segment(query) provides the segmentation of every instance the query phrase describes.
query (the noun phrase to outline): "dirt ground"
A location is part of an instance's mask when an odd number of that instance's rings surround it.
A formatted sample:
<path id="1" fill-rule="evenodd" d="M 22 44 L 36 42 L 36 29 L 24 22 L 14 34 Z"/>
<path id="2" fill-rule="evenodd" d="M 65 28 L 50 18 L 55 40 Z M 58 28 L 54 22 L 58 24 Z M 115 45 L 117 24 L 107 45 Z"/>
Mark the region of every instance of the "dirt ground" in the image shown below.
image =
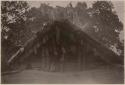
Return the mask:
<path id="1" fill-rule="evenodd" d="M 85 70 L 81 72 L 45 72 L 41 70 L 32 69 L 28 70 L 25 70 L 21 72 L 13 74 L 3 75 L 2 78 L 2 83 L 7 84 L 93 84 L 91 83 L 98 84 L 123 84 L 124 82 L 124 73 L 123 68 L 119 67 L 107 66 L 109 67 L 105 66 L 103 66 L 97 69 Z"/>

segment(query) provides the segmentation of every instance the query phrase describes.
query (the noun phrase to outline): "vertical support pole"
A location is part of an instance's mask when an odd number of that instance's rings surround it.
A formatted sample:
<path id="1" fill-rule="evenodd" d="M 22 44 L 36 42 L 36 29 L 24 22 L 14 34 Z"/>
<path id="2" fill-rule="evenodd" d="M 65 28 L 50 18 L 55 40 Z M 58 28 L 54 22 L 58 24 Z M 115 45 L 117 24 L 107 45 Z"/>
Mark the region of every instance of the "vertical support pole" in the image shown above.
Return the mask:
<path id="1" fill-rule="evenodd" d="M 61 49 L 62 53 L 61 51 L 62 55 L 60 60 L 61 62 L 61 72 L 64 72 L 64 68 L 65 60 L 64 62 L 65 58 L 65 54 L 66 52 L 64 47 L 62 47 Z"/>
<path id="2" fill-rule="evenodd" d="M 81 63 L 81 52 L 79 44 L 77 48 L 78 61 L 78 65 L 80 72 L 82 67 L 81 65 L 82 61 Z"/>
<path id="3" fill-rule="evenodd" d="M 87 50 L 85 45 L 83 45 L 82 48 L 82 67 L 83 69 L 81 70 L 85 70 L 86 68 L 86 58 L 87 54 L 86 56 L 86 50 Z"/>

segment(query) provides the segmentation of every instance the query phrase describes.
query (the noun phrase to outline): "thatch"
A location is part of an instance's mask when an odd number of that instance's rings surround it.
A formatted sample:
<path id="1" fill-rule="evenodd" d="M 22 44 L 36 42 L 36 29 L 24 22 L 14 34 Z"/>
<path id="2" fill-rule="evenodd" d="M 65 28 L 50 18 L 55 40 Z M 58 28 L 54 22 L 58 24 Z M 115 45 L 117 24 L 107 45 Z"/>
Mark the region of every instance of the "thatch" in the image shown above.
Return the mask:
<path id="1" fill-rule="evenodd" d="M 77 57 L 81 56 L 80 59 L 84 60 L 84 57 L 93 56 L 99 56 L 95 58 L 99 58 L 99 57 L 104 61 L 109 64 L 123 64 L 123 58 L 117 55 L 112 51 L 107 48 L 92 38 L 82 31 L 77 27 L 69 22 L 65 20 L 61 20 L 63 21 L 55 21 L 51 23 L 49 23 L 45 26 L 42 29 L 42 30 L 37 33 L 36 36 L 29 40 L 24 46 L 24 51 L 18 50 L 21 52 L 15 55 L 10 61 L 9 59 L 9 63 L 18 62 L 24 62 L 22 61 L 26 59 L 25 58 L 29 57 L 32 53 L 35 54 L 39 53 L 40 55 L 38 56 L 46 56 L 50 58 L 53 62 L 61 61 L 63 57 L 68 57 L 72 59 L 75 57 L 77 58 Z M 79 61 L 82 62 L 84 61 Z"/>

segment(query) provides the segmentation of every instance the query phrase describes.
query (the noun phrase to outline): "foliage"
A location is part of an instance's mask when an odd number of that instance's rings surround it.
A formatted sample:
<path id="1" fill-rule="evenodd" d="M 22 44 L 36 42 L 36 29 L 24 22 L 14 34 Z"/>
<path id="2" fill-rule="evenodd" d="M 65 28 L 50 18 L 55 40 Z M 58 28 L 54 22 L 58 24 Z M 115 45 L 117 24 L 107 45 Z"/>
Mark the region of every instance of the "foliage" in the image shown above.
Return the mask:
<path id="1" fill-rule="evenodd" d="M 26 19 L 26 13 L 28 9 L 28 5 L 27 2 L 23 1 L 2 1 L 1 4 L 1 14 L 2 30 L 2 40 L 7 39 L 9 39 L 12 43 L 16 44 L 14 43 L 19 42 L 14 40 L 19 40 L 19 36 L 22 36 L 20 35 L 19 35 L 22 30 L 24 30 L 25 27 L 24 27 Z"/>
<path id="2" fill-rule="evenodd" d="M 28 10 L 28 6 L 27 2 L 23 1 L 2 1 L 1 4 L 1 31 L 2 29 L 1 36 L 1 43 L 2 53 L 1 51 L 2 57 L 1 55 L 2 59 L 1 61 L 3 66 L 2 67 L 3 72 L 4 70 L 8 70 L 7 61 L 19 48 L 20 46 L 18 45 L 22 45 L 24 41 L 25 39 L 26 41 L 26 35 L 28 32 L 28 30 L 26 28 L 26 22 L 27 18 L 26 14 Z"/>
<path id="3" fill-rule="evenodd" d="M 95 29 L 93 33 L 94 33 L 95 38 L 96 38 L 100 41 L 105 45 L 108 47 L 111 47 L 112 45 L 118 47 L 118 44 L 121 43 L 119 39 L 119 35 L 120 33 L 123 29 L 123 24 L 119 21 L 118 14 L 117 16 L 113 10 L 113 4 L 111 2 L 107 1 L 98 1 L 94 3 L 92 8 L 93 18 L 92 17 L 93 21 L 93 29 Z"/>

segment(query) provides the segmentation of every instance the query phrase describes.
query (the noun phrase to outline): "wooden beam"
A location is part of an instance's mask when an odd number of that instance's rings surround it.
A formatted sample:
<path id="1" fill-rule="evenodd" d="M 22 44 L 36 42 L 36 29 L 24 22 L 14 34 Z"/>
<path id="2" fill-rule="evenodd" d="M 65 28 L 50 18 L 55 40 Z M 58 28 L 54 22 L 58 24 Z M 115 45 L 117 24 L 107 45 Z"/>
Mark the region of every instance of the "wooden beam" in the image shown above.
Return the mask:
<path id="1" fill-rule="evenodd" d="M 9 59 L 7 63 L 10 64 L 15 57 L 19 55 L 20 52 L 21 54 L 24 50 L 23 46 L 22 48 L 21 48 Z"/>

